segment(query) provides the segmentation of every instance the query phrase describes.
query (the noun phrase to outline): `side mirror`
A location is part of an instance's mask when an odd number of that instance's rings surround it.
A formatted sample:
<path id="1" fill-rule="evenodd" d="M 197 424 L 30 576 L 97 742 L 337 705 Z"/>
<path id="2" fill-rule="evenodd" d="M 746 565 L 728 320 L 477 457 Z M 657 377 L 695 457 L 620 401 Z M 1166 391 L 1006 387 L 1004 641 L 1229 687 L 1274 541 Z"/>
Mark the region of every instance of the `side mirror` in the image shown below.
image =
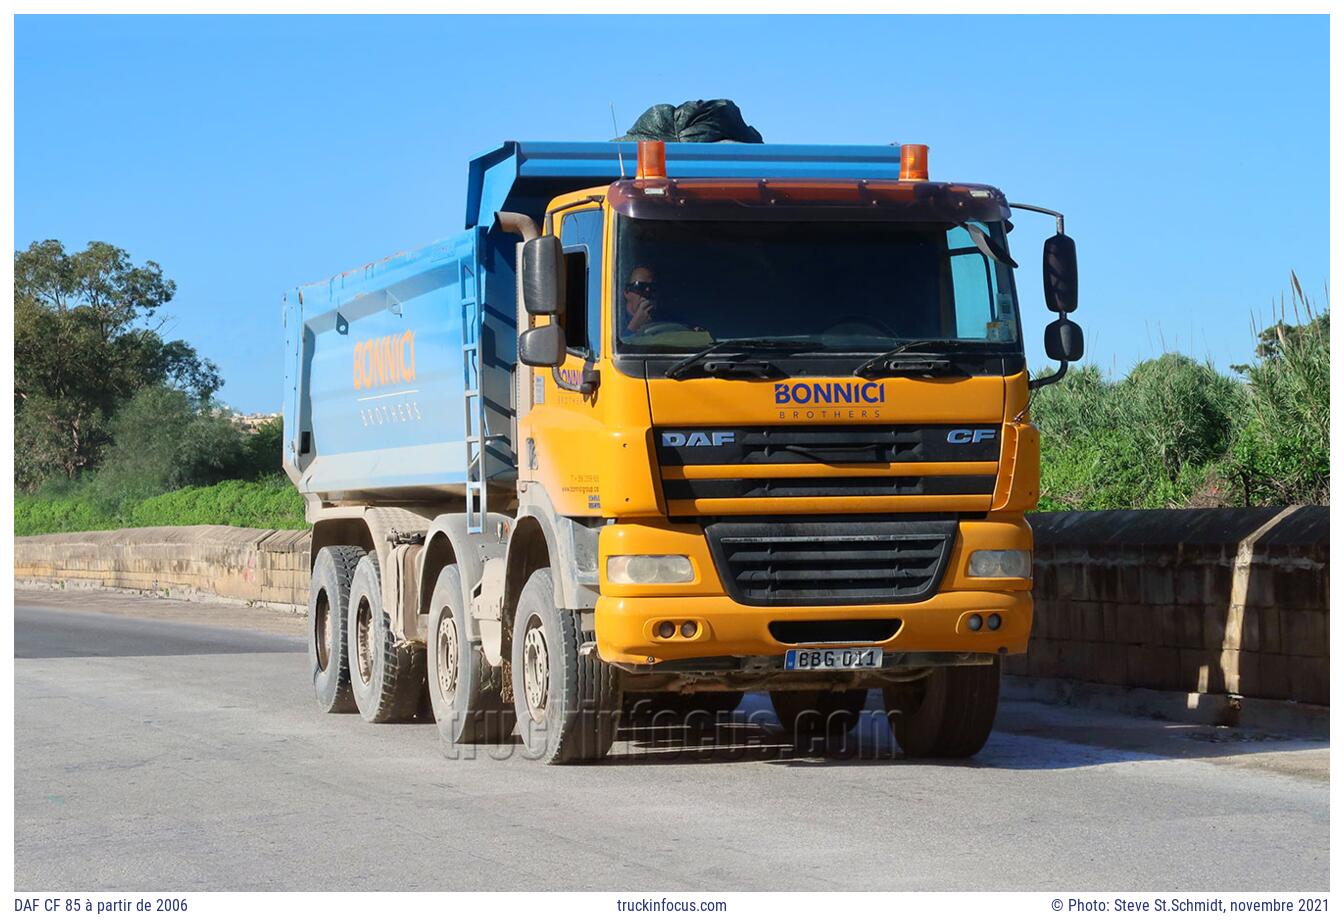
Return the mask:
<path id="1" fill-rule="evenodd" d="M 1070 313 L 1077 309 L 1078 284 L 1076 249 L 1074 240 L 1061 232 L 1045 240 L 1043 255 L 1043 275 L 1045 302 L 1048 309 L 1061 315 Z"/>
<path id="2" fill-rule="evenodd" d="M 1061 317 L 1046 326 L 1044 333 L 1044 343 L 1047 356 L 1052 360 L 1060 362 L 1077 362 L 1084 355 L 1084 340 L 1082 328 L 1071 320 Z"/>
<path id="3" fill-rule="evenodd" d="M 522 287 L 524 308 L 528 314 L 535 316 L 561 316 L 566 288 L 564 256 L 559 238 L 554 236 L 541 236 L 523 243 L 519 275 Z"/>
<path id="4" fill-rule="evenodd" d="M 518 341 L 518 360 L 525 365 L 535 367 L 557 367 L 564 362 L 566 354 L 566 342 L 563 327 L 554 321 L 549 324 L 528 329 L 521 334 Z"/>

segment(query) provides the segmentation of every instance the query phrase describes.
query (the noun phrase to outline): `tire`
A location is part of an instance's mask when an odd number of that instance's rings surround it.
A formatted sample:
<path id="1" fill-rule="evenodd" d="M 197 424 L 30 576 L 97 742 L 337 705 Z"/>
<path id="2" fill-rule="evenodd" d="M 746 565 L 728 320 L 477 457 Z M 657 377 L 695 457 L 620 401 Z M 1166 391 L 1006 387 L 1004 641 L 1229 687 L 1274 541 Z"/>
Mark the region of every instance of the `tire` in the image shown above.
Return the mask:
<path id="1" fill-rule="evenodd" d="M 528 756 L 547 764 L 589 762 L 605 757 L 613 741 L 620 703 L 613 670 L 594 655 L 579 656 L 579 647 L 583 640 L 580 611 L 559 610 L 554 603 L 554 581 L 549 567 L 534 571 L 521 591 L 513 624 L 511 670 L 518 733 Z"/>
<path id="2" fill-rule="evenodd" d="M 627 692 L 622 696 L 622 715 L 631 724 L 669 723 L 685 724 L 689 718 L 707 716 L 717 721 L 721 716 L 729 715 L 738 708 L 744 696 L 743 691 L 716 691 L 691 694 L 660 692 L 635 694 Z"/>
<path id="3" fill-rule="evenodd" d="M 515 715 L 513 707 L 501 703 L 502 668 L 493 668 L 486 662 L 478 643 L 468 642 L 460 568 L 451 564 L 439 572 L 430 603 L 429 632 L 426 652 L 427 687 L 434 717 L 447 754 L 451 756 L 459 745 L 496 743 L 508 740 L 513 734 Z"/>
<path id="4" fill-rule="evenodd" d="M 360 546 L 325 546 L 318 554 L 311 573 L 308 606 L 308 664 L 318 705 L 325 713 L 350 713 L 356 711 L 351 685 L 347 651 L 347 612 L 353 574 L 365 551 Z"/>
<path id="5" fill-rule="evenodd" d="M 424 684 L 424 651 L 417 645 L 396 639 L 392 632 L 388 615 L 383 611 L 379 566 L 375 556 L 367 553 L 357 565 L 351 584 L 347 621 L 347 646 L 351 687 L 357 709 L 367 722 L 376 723 L 405 720 L 413 716 L 418 708 Z"/>
<path id="6" fill-rule="evenodd" d="M 991 733 L 997 710 L 1000 682 L 1001 662 L 997 658 L 991 666 L 959 666 L 938 668 L 921 681 L 890 686 L 884 690 L 884 700 L 893 734 L 902 750 L 910 757 L 968 758 L 980 751 Z"/>
<path id="7" fill-rule="evenodd" d="M 848 734 L 858 722 L 868 694 L 866 688 L 840 691 L 771 691 L 770 696 L 773 707 L 784 731 L 800 741 Z"/>

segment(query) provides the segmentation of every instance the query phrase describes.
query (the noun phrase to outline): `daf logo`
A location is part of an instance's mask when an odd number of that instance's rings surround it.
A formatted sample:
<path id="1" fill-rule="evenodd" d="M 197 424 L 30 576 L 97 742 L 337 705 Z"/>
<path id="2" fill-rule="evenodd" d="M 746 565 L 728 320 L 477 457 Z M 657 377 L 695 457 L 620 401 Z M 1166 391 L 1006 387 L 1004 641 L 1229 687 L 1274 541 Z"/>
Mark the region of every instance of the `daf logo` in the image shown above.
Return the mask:
<path id="1" fill-rule="evenodd" d="M 976 444 L 994 439 L 996 435 L 996 429 L 954 429 L 948 433 L 946 441 L 951 444 Z"/>
<path id="2" fill-rule="evenodd" d="M 735 432 L 729 431 L 692 431 L 690 432 L 664 432 L 661 436 L 663 447 L 717 447 L 735 443 Z"/>

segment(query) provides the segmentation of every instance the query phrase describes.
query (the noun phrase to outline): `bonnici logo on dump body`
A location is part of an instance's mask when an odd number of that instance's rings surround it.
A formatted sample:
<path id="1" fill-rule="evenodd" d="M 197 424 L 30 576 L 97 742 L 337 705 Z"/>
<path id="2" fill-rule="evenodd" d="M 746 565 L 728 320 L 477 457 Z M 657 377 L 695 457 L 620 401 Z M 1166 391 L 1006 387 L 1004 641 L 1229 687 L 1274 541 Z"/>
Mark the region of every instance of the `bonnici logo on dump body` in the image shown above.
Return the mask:
<path id="1" fill-rule="evenodd" d="M 356 343 L 353 352 L 353 381 L 355 390 L 365 390 L 393 384 L 401 384 L 416 381 L 415 358 L 415 331 L 408 330 L 402 333 L 369 339 Z"/>
<path id="2" fill-rule="evenodd" d="M 779 410 L 779 419 L 874 419 L 882 417 L 882 407 L 885 401 L 885 383 L 849 381 L 843 382 L 817 383 L 813 382 L 779 383 L 774 385 L 774 401 Z"/>

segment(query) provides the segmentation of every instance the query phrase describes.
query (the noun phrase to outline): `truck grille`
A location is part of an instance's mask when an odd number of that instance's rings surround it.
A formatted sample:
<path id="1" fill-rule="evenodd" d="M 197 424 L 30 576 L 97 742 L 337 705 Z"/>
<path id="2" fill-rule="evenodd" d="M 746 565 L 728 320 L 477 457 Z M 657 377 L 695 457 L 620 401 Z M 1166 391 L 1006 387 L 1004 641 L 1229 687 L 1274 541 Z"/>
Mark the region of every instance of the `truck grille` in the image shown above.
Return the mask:
<path id="1" fill-rule="evenodd" d="M 1000 446 L 995 438 L 967 444 L 955 444 L 948 441 L 949 434 L 957 429 L 999 427 L 995 425 L 935 425 L 776 427 L 732 428 L 693 431 L 689 429 L 660 429 L 655 432 L 658 460 L 662 465 L 729 464 L 868 463 L 998 461 Z"/>
<path id="2" fill-rule="evenodd" d="M 664 496 L 671 517 L 725 513 L 777 514 L 813 511 L 788 500 L 830 500 L 829 513 L 837 510 L 835 502 L 850 502 L 847 510 L 889 513 L 920 508 L 929 511 L 986 511 L 994 491 L 999 457 L 998 426 L 981 424 L 977 430 L 990 436 L 974 440 L 961 436 L 977 429 L 975 425 L 934 425 L 777 427 L 773 426 L 720 429 L 657 429 L 655 435 Z M 760 503 L 751 509 L 726 504 L 745 500 Z M 865 499 L 878 502 L 873 507 L 861 507 Z"/>
<path id="3" fill-rule="evenodd" d="M 833 477 L 722 479 L 664 480 L 664 492 L 667 499 L 804 497 L 990 494 L 996 481 L 994 475 L 978 476 L 878 477 Z"/>
<path id="4" fill-rule="evenodd" d="M 816 522 L 800 521 L 719 521 L 704 528 L 717 569 L 729 595 L 740 603 L 756 606 L 822 606 L 909 603 L 926 599 L 938 589 L 957 525 L 955 518 L 914 521 L 873 520 Z"/>

